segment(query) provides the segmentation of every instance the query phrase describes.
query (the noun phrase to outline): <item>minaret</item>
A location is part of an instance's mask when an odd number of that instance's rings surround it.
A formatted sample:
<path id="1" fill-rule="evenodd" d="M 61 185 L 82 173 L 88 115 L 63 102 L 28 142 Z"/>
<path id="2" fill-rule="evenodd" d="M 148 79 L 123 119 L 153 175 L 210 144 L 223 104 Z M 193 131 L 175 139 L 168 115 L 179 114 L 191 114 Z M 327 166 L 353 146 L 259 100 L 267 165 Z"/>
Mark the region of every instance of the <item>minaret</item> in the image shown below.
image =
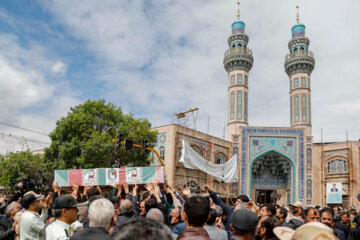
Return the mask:
<path id="1" fill-rule="evenodd" d="M 249 38 L 245 33 L 245 23 L 240 18 L 240 10 L 239 6 L 240 4 L 238 1 L 238 9 L 237 20 L 232 23 L 232 34 L 228 37 L 229 50 L 225 51 L 225 56 L 223 61 L 224 67 L 228 73 L 228 113 L 227 136 L 227 140 L 233 142 L 237 142 L 239 131 L 240 133 L 239 126 L 248 126 L 248 76 L 253 64 L 253 59 L 251 50 L 247 48 Z"/>
<path id="2" fill-rule="evenodd" d="M 312 52 L 308 50 L 310 42 L 309 40 L 305 35 L 305 25 L 299 22 L 298 5 L 297 8 L 297 23 L 292 28 L 292 39 L 289 41 L 288 46 L 290 52 L 285 58 L 284 68 L 289 77 L 290 95 L 290 126 L 304 128 L 305 130 L 305 136 L 311 136 L 311 85 L 311 81 L 310 77 L 315 65 L 315 60 Z"/>

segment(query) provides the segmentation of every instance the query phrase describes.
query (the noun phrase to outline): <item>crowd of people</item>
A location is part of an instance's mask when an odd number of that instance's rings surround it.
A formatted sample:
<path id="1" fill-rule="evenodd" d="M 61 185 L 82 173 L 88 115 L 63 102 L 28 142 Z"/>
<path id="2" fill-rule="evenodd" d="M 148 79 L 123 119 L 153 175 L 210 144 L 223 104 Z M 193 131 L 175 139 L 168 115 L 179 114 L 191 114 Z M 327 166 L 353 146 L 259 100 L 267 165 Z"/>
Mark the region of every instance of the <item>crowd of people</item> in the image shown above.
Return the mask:
<path id="1" fill-rule="evenodd" d="M 71 192 L 66 192 L 60 189 L 56 183 L 52 184 L 52 189 L 46 196 L 37 194 L 33 191 L 27 191 L 19 184 L 17 193 L 8 198 L 0 198 L 1 213 L 0 220 L 0 240 L 33 240 L 37 239 L 56 240 L 70 239 L 75 240 L 109 239 L 120 240 L 141 240 L 145 239 L 168 240 L 174 239 L 185 240 L 223 240 L 278 239 L 282 240 L 291 239 L 328 239 L 353 240 L 360 239 L 360 218 L 354 205 L 348 212 L 340 207 L 323 207 L 317 206 L 305 208 L 300 201 L 285 207 L 272 204 L 266 204 L 259 206 L 249 200 L 248 196 L 244 195 L 238 196 L 234 206 L 226 205 L 223 201 L 208 185 L 203 186 L 207 193 L 203 196 L 193 196 L 189 188 L 183 188 L 178 191 L 168 184 L 160 184 L 154 181 L 145 185 L 145 190 L 140 192 L 138 184 L 130 186 L 126 183 L 118 183 L 109 191 L 105 193 L 99 186 L 87 186 L 81 191 L 78 183 L 74 182 Z"/>

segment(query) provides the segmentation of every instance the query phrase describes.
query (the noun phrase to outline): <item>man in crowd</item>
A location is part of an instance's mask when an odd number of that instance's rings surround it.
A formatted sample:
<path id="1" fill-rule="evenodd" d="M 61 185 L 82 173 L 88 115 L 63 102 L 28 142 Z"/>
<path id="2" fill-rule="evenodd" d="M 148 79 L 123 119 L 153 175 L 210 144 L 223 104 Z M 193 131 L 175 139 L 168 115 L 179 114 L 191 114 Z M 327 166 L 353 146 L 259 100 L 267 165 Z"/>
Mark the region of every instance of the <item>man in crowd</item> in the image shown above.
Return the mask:
<path id="1" fill-rule="evenodd" d="M 288 227 L 288 223 L 285 221 L 287 217 L 287 210 L 285 208 L 281 207 L 279 208 L 277 208 L 276 211 L 276 216 L 279 220 L 281 224 L 281 226 L 285 226 Z"/>
<path id="2" fill-rule="evenodd" d="M 247 209 L 242 208 L 244 209 L 239 209 L 233 212 L 233 213 L 230 219 L 231 221 L 230 227 L 232 232 L 232 235 L 231 240 L 249 240 L 253 239 L 257 225 L 258 225 L 258 219 L 257 215 L 253 212 Z"/>
<path id="3" fill-rule="evenodd" d="M 161 222 L 162 223 L 164 223 L 164 218 L 163 214 L 160 210 L 156 208 L 153 208 L 147 213 L 146 218 Z"/>
<path id="4" fill-rule="evenodd" d="M 14 201 L 5 207 L 5 211 L 6 217 L 1 218 L 0 221 L 0 240 L 13 240 L 15 236 L 15 228 L 18 223 L 14 221 L 14 217 L 20 208 L 20 203 L 16 201 Z"/>
<path id="5" fill-rule="evenodd" d="M 351 221 L 350 220 L 350 213 L 348 212 L 343 212 L 341 215 L 341 222 L 347 226 L 347 232 L 351 231 L 350 230 L 355 228 L 355 224 Z"/>
<path id="6" fill-rule="evenodd" d="M 164 224 L 158 221 L 142 217 L 138 218 L 140 219 L 130 221 L 125 223 L 121 225 L 116 226 L 110 235 L 112 240 L 128 240 L 136 239 L 159 240 L 173 240 L 173 238 L 170 229 Z"/>
<path id="7" fill-rule="evenodd" d="M 294 202 L 296 203 L 290 205 L 291 212 L 292 216 L 290 218 L 288 222 L 290 228 L 295 229 L 304 224 L 305 221 L 302 216 L 303 216 L 303 206 L 302 202 L 298 201 Z"/>
<path id="8" fill-rule="evenodd" d="M 183 213 L 186 225 L 186 229 L 182 232 L 178 238 L 178 240 L 187 240 L 195 238 L 199 240 L 210 240 L 209 236 L 205 229 L 204 230 L 204 225 L 207 220 L 209 216 L 210 202 L 208 198 L 199 196 L 194 196 L 189 198 L 185 201 Z"/>
<path id="9" fill-rule="evenodd" d="M 215 204 L 220 206 L 223 210 L 223 215 L 226 217 L 223 219 L 223 223 L 227 232 L 229 237 L 231 236 L 230 225 L 230 219 L 232 214 L 234 210 L 234 207 L 230 206 L 228 206 L 218 197 L 216 193 L 212 191 L 209 185 L 205 185 L 204 188 L 209 194 L 211 198 Z M 246 204 L 250 201 L 249 200 L 248 196 L 244 195 L 239 195 L 237 198 L 235 205 L 238 208 L 246 208 Z"/>
<path id="10" fill-rule="evenodd" d="M 318 209 L 317 208 L 313 208 L 311 207 L 312 208 L 307 208 L 305 212 L 306 219 L 305 220 L 306 223 L 313 222 L 320 222 L 320 213 Z"/>
<path id="11" fill-rule="evenodd" d="M 171 218 L 170 223 L 170 225 L 169 225 L 172 230 L 177 224 L 182 222 L 181 215 L 182 208 L 183 207 L 179 206 L 171 210 L 170 214 L 169 214 Z"/>
<path id="12" fill-rule="evenodd" d="M 261 223 L 259 231 L 259 239 L 264 240 L 275 240 L 277 239 L 274 233 L 273 234 L 273 229 L 278 226 L 280 226 L 280 223 L 278 219 L 274 216 L 270 215 L 271 216 L 267 216 L 265 220 Z"/>
<path id="13" fill-rule="evenodd" d="M 115 222 L 115 209 L 113 204 L 109 200 L 105 198 L 101 198 L 91 203 L 88 213 L 89 225 L 90 227 L 85 229 L 81 231 L 76 232 L 71 238 L 71 240 L 91 240 L 110 239 L 109 235 L 108 233 L 113 226 Z"/>
<path id="14" fill-rule="evenodd" d="M 331 208 L 326 208 L 322 209 L 320 214 L 321 223 L 322 223 L 333 229 L 334 233 L 337 237 L 340 240 L 346 240 L 346 236 L 345 236 L 344 232 L 336 228 L 334 228 L 335 223 L 334 220 L 333 216 L 333 212 Z"/>
<path id="15" fill-rule="evenodd" d="M 77 221 L 78 206 L 82 205 L 77 203 L 73 196 L 69 195 L 62 195 L 55 200 L 52 210 L 53 216 L 57 219 L 45 227 L 45 240 L 57 240 L 59 239 L 64 240 L 68 239 L 79 229 L 83 228 L 83 225 Z"/>
<path id="16" fill-rule="evenodd" d="M 49 198 L 45 199 L 43 195 L 35 195 L 31 193 L 24 195 L 22 201 L 22 205 L 25 209 L 25 211 L 22 215 L 20 221 L 20 240 L 38 240 L 43 239 L 43 233 L 45 225 L 45 221 L 47 220 L 48 216 L 48 209 L 50 205 Z M 39 215 L 40 209 L 42 212 L 40 216 Z"/>
<path id="17" fill-rule="evenodd" d="M 131 201 L 127 199 L 126 199 L 122 201 L 120 205 L 120 215 L 118 216 L 115 224 L 118 225 L 123 224 L 124 222 L 132 220 L 137 218 L 137 214 L 136 213 L 133 209 L 133 206 Z"/>
<path id="18" fill-rule="evenodd" d="M 211 208 L 210 207 L 209 215 L 209 219 L 208 219 L 204 228 L 207 232 L 208 233 L 210 238 L 212 239 L 221 240 L 227 240 L 228 238 L 227 232 L 221 229 L 216 226 L 217 221 L 221 218 L 221 214 L 219 217 L 217 214 L 216 210 Z"/>
<path id="19" fill-rule="evenodd" d="M 274 205 L 272 204 L 265 204 L 261 206 L 260 211 L 260 217 L 268 216 L 272 216 L 271 215 L 275 216 L 276 212 L 276 209 Z"/>

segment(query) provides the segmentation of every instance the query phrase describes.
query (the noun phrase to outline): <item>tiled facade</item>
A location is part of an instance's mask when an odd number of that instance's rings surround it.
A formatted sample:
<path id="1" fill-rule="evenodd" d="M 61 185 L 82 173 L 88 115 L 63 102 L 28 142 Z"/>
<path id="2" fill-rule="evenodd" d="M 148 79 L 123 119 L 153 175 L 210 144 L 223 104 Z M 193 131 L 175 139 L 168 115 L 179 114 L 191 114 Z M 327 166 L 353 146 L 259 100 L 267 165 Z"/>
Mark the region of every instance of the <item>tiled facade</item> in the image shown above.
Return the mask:
<path id="1" fill-rule="evenodd" d="M 356 197 L 360 190 L 360 142 L 326 143 L 313 143 L 312 131 L 311 96 L 311 74 L 315 66 L 315 60 L 313 54 L 309 49 L 310 40 L 305 36 L 305 25 L 298 22 L 291 28 L 292 36 L 288 44 L 289 53 L 285 58 L 285 71 L 289 77 L 290 127 L 249 127 L 249 113 L 248 109 L 249 95 L 249 74 L 254 62 L 252 51 L 248 48 L 249 38 L 245 33 L 245 23 L 239 19 L 232 24 L 232 32 L 228 39 L 229 49 L 225 52 L 224 61 L 224 67 L 228 74 L 227 80 L 223 83 L 228 85 L 228 108 L 227 141 L 190 129 L 176 125 L 171 125 L 155 128 L 159 133 L 157 144 L 158 149 L 165 147 L 165 171 L 168 178 L 175 186 L 182 186 L 190 183 L 199 187 L 204 183 L 211 184 L 215 190 L 224 196 L 234 196 L 240 193 L 249 195 L 254 202 L 258 200 L 260 191 L 271 191 L 281 195 L 277 203 L 283 205 L 299 200 L 306 205 L 326 205 L 326 182 L 341 182 L 343 187 L 343 207 L 348 208 L 352 205 L 360 206 Z M 206 159 L 213 163 L 228 159 L 234 154 L 238 154 L 239 182 L 231 184 L 218 183 L 210 176 L 200 171 L 185 169 L 178 162 L 181 146 L 181 139 L 185 139 L 190 142 L 191 146 Z"/>

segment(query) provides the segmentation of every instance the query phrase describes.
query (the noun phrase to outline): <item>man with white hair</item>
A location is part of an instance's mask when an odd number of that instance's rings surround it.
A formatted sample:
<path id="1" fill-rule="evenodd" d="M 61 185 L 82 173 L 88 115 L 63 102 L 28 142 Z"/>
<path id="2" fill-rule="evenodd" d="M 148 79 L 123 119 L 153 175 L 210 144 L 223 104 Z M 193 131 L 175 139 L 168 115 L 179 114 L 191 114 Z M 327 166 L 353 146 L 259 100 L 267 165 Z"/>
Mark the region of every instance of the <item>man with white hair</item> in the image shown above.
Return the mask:
<path id="1" fill-rule="evenodd" d="M 14 217 L 20 208 L 21 207 L 19 202 L 15 201 L 6 206 L 5 211 L 6 217 L 0 219 L 0 239 L 3 240 L 13 240 L 15 236 L 15 227 L 17 224 L 18 223 L 14 221 Z"/>
<path id="2" fill-rule="evenodd" d="M 160 212 L 160 210 L 156 208 L 151 208 L 153 209 L 150 209 L 146 216 L 146 218 L 147 218 L 164 223 L 164 216 L 162 212 L 161 210 Z"/>
<path id="3" fill-rule="evenodd" d="M 93 201 L 89 207 L 88 215 L 89 223 L 89 228 L 85 229 L 74 234 L 70 239 L 73 240 L 95 240 L 106 239 L 104 240 L 110 239 L 108 232 L 113 227 L 115 220 L 115 209 L 113 204 L 109 200 L 104 198 Z"/>
<path id="4" fill-rule="evenodd" d="M 117 217 L 115 225 L 120 225 L 126 222 L 130 221 L 134 219 L 137 219 L 137 215 L 135 211 L 133 210 L 133 206 L 131 201 L 127 199 L 126 199 L 122 201 L 120 205 L 120 215 Z"/>

